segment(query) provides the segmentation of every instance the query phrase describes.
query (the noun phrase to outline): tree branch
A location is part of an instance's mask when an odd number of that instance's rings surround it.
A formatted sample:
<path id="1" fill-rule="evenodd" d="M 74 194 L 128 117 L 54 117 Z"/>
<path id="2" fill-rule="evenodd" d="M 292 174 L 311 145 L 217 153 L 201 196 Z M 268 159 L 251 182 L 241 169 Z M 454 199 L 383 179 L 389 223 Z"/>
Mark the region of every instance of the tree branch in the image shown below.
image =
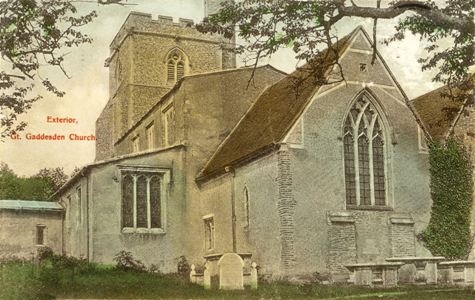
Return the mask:
<path id="1" fill-rule="evenodd" d="M 442 25 L 446 25 L 448 24 L 460 31 L 465 31 L 469 28 L 473 27 L 473 21 L 467 18 L 456 18 L 448 15 L 439 10 L 429 6 L 421 1 L 399 1 L 390 7 L 384 8 L 349 6 L 338 4 L 337 9 L 339 13 L 344 16 L 370 18 L 377 19 L 392 19 L 408 11 L 412 11 L 420 15 L 431 19 L 435 24 Z"/>

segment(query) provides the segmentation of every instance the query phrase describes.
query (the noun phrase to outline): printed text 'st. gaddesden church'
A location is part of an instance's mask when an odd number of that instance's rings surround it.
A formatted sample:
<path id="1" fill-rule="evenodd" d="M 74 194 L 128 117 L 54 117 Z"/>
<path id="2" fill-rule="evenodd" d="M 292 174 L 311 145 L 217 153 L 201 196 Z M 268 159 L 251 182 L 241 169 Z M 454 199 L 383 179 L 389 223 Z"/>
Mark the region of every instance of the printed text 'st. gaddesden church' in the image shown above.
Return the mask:
<path id="1" fill-rule="evenodd" d="M 94 262 L 111 263 L 115 254 L 125 249 L 148 265 L 156 264 L 162 272 L 176 272 L 177 258 L 184 255 L 190 263 L 200 264 L 223 253 L 235 252 L 258 263 L 261 274 L 276 278 L 301 274 L 327 274 L 336 281 L 345 279 L 349 271 L 343 266 L 352 263 L 381 262 L 390 257 L 431 256 L 415 237 L 429 222 L 431 202 L 429 188 L 428 156 L 416 118 L 407 98 L 381 56 L 372 64 L 371 40 L 361 26 L 340 39 L 337 48 L 346 81 L 320 87 L 300 69 L 289 76 L 268 65 L 258 67 L 249 86 L 252 68 L 237 68 L 232 41 L 219 36 L 198 33 L 190 20 L 180 19 L 177 24 L 170 18 L 133 12 L 127 18 L 110 45 L 110 57 L 105 61 L 110 71 L 110 97 L 96 123 L 96 161 L 85 167 L 54 195 L 65 208 L 63 248 L 64 254 L 84 257 Z M 294 78 L 304 78 L 297 94 Z M 208 8 L 212 12 L 216 3 L 209 1 Z"/>

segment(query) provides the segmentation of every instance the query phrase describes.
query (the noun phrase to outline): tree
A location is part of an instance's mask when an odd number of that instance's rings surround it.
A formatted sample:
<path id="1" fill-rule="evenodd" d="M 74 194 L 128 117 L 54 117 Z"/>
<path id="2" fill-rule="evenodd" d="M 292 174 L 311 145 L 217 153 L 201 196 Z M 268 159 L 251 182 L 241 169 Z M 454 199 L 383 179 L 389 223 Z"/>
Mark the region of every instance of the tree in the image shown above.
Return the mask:
<path id="1" fill-rule="evenodd" d="M 0 2 L 0 52 L 4 67 L 0 72 L 0 122 L 1 126 L 0 139 L 24 128 L 26 123 L 17 121 L 17 117 L 28 110 L 34 102 L 40 99 L 40 95 L 32 95 L 34 81 L 39 79 L 47 90 L 61 98 L 65 93 L 59 89 L 47 78 L 43 78 L 39 71 L 45 66 L 52 66 L 62 71 L 64 75 L 68 75 L 63 65 L 66 48 L 76 47 L 84 43 L 91 43 L 91 38 L 80 31 L 80 28 L 92 21 L 97 14 L 93 11 L 83 16 L 77 16 L 77 10 L 70 1 L 58 0 L 8 0 Z"/>
<path id="2" fill-rule="evenodd" d="M 11 169 L 10 169 L 6 163 L 0 162 L 0 199 L 26 200 L 47 201 L 52 194 L 67 181 L 68 177 L 64 172 L 62 168 L 41 169 L 38 173 L 30 177 L 20 177 Z"/>
<path id="3" fill-rule="evenodd" d="M 38 171 L 38 172 L 34 177 L 49 179 L 52 183 L 53 192 L 59 189 L 61 186 L 65 184 L 69 177 L 65 173 L 63 168 L 61 167 L 57 167 L 55 168 L 44 168 Z"/>
<path id="4" fill-rule="evenodd" d="M 432 80 L 449 86 L 448 95 L 455 100 L 461 101 L 466 105 L 473 102 L 472 92 L 473 85 L 469 78 L 468 68 L 474 64 L 474 18 L 475 0 L 446 0 L 444 6 L 438 6 L 433 0 L 408 1 L 404 0 L 391 2 L 387 7 L 381 7 L 381 0 L 374 0 L 375 7 L 360 6 L 353 0 L 244 0 L 240 1 L 225 1 L 218 13 L 207 18 L 199 27 L 199 31 L 219 33 L 231 38 L 235 32 L 247 43 L 236 48 L 237 53 L 244 54 L 245 59 L 256 66 L 261 58 L 270 56 L 282 47 L 292 47 L 297 59 L 306 62 L 307 74 L 314 77 L 317 84 L 329 84 L 328 79 L 321 70 L 327 70 L 335 64 L 340 71 L 340 81 L 346 80 L 339 61 L 336 36 L 332 34 L 331 28 L 345 17 L 360 17 L 374 20 L 373 31 L 374 46 L 373 53 L 373 64 L 376 57 L 377 44 L 376 37 L 378 19 L 391 19 L 400 16 L 394 36 L 382 42 L 387 44 L 393 41 L 404 39 L 406 31 L 417 35 L 428 42 L 427 57 L 419 59 L 423 70 L 436 69 L 438 72 Z M 439 44 L 442 39 L 451 40 L 451 46 L 441 49 Z M 323 43 L 329 51 L 320 50 Z"/>
<path id="5" fill-rule="evenodd" d="M 69 79 L 69 75 L 63 65 L 67 48 L 77 47 L 85 43 L 89 43 L 93 40 L 81 31 L 82 27 L 88 24 L 97 16 L 96 12 L 92 11 L 85 15 L 79 16 L 73 2 L 85 2 L 96 3 L 100 5 L 136 5 L 124 3 L 124 0 L 0 0 L 0 53 L 3 63 L 0 72 L 0 141 L 15 132 L 23 130 L 27 124 L 17 120 L 19 115 L 26 113 L 31 107 L 33 103 L 43 98 L 32 91 L 35 83 L 38 79 L 46 89 L 54 95 L 60 97 L 64 96 L 65 92 L 58 88 L 47 78 L 43 78 L 40 74 L 40 70 L 50 67 L 58 69 Z"/>
<path id="6" fill-rule="evenodd" d="M 72 178 L 78 173 L 81 171 L 81 170 L 82 169 L 77 166 L 76 165 L 71 173 L 70 178 Z"/>

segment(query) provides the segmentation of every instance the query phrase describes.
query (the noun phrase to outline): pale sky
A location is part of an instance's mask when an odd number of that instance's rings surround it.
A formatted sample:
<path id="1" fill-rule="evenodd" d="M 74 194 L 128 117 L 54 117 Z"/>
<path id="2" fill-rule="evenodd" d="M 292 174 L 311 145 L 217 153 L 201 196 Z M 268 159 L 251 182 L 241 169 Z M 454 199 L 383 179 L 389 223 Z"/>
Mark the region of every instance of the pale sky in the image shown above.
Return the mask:
<path id="1" fill-rule="evenodd" d="M 72 79 L 67 79 L 57 71 L 46 70 L 41 73 L 42 77 L 48 77 L 67 93 L 63 98 L 58 98 L 39 87 L 38 92 L 44 96 L 22 119 L 28 122 L 28 126 L 21 135 L 22 140 L 14 140 L 8 139 L 4 142 L 0 142 L 0 161 L 6 162 L 17 174 L 29 176 L 42 168 L 63 167 L 68 175 L 76 167 L 93 162 L 95 154 L 95 145 L 93 141 L 32 141 L 25 138 L 26 133 L 62 134 L 67 136 L 71 133 L 86 135 L 95 134 L 95 122 L 108 99 L 108 68 L 104 68 L 104 61 L 109 55 L 109 45 L 130 11 L 151 13 L 154 18 L 158 15 L 171 15 L 176 22 L 179 17 L 193 19 L 197 24 L 204 16 L 204 0 L 128 0 L 127 4 L 137 4 L 128 6 L 111 5 L 101 6 L 94 3 L 78 2 L 77 6 L 81 13 L 85 13 L 90 10 L 96 10 L 99 16 L 84 29 L 94 39 L 93 43 L 67 50 L 66 67 Z M 387 47 L 383 45 L 378 45 L 379 50 L 410 99 L 438 87 L 429 80 L 433 74 L 423 73 L 417 60 L 423 53 L 423 46 L 417 37 L 409 36 L 403 41 L 391 44 Z M 262 61 L 289 73 L 295 68 L 296 62 L 290 49 L 284 49 L 277 53 L 268 61 Z M 372 29 L 372 21 L 356 18 L 346 18 L 339 22 L 336 30 L 342 37 L 361 23 L 369 33 Z M 380 40 L 394 32 L 395 20 L 380 20 L 378 34 Z M 55 124 L 46 122 L 48 116 L 77 118 L 78 124 Z M 373 6 L 375 1 L 358 1 Z"/>

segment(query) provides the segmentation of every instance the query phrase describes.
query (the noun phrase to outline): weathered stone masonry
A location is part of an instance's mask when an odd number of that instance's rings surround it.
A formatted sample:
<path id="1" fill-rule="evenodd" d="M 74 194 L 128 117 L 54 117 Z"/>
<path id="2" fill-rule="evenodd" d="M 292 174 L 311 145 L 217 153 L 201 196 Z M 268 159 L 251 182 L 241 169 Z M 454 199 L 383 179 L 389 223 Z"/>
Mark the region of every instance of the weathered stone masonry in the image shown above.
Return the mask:
<path id="1" fill-rule="evenodd" d="M 295 264 L 296 258 L 295 259 L 294 239 L 295 227 L 294 218 L 296 202 L 292 193 L 292 175 L 290 154 L 286 145 L 283 145 L 278 154 L 278 191 L 279 189 L 278 198 L 278 210 L 280 222 L 281 254 L 281 269 L 282 273 L 289 274 Z"/>

